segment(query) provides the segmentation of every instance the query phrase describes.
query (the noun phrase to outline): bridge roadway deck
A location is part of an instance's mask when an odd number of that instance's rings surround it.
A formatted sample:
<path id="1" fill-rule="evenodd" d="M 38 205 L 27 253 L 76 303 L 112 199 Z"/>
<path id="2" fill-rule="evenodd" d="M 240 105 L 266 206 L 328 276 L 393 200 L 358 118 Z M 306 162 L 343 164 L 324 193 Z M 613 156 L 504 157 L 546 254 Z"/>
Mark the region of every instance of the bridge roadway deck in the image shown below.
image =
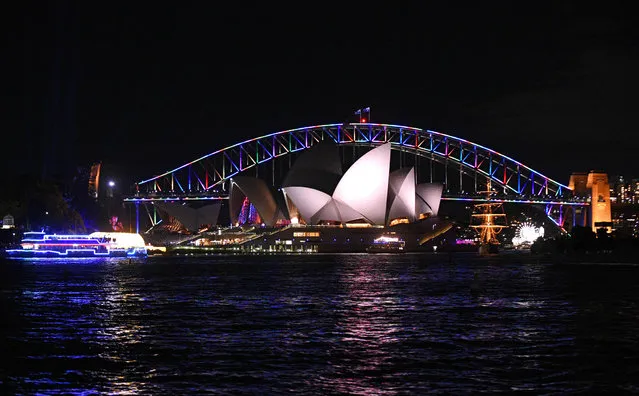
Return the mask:
<path id="1" fill-rule="evenodd" d="M 529 195 L 501 194 L 494 194 L 489 201 L 503 203 L 532 204 L 568 205 L 572 206 L 590 206 L 590 198 Z M 156 193 L 152 194 L 128 196 L 122 200 L 126 203 L 178 202 L 216 201 L 228 199 L 228 194 L 222 193 L 214 195 L 208 194 L 187 194 Z M 488 200 L 483 194 L 452 194 L 449 193 L 442 195 L 442 201 L 488 202 Z"/>

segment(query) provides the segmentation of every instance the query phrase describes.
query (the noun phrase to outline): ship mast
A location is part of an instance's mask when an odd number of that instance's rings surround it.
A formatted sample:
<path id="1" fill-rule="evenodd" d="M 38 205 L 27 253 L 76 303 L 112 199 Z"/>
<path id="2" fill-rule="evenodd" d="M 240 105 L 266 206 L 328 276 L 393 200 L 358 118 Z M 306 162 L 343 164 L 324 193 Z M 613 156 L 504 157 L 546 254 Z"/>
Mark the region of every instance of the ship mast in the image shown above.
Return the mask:
<path id="1" fill-rule="evenodd" d="M 480 193 L 486 196 L 485 202 L 473 205 L 473 212 L 471 215 L 471 227 L 474 228 L 479 235 L 480 245 L 498 245 L 497 234 L 507 227 L 506 220 L 506 215 L 503 209 L 503 204 L 499 202 L 491 202 L 491 196 L 493 192 L 491 188 L 491 183 L 489 179 L 487 182 L 487 190 Z"/>

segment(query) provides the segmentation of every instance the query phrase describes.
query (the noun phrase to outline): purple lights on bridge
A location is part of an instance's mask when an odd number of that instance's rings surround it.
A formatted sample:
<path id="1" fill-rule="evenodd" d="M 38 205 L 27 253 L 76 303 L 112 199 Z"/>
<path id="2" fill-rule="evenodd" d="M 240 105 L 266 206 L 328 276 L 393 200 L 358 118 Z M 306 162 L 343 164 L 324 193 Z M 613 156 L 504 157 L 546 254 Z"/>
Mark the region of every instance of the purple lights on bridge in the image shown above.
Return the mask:
<path id="1" fill-rule="evenodd" d="M 152 178 L 138 182 L 138 188 L 146 185 L 146 192 L 140 190 L 138 198 L 150 197 L 158 193 L 169 193 L 182 196 L 208 192 L 212 188 L 223 185 L 227 180 L 243 171 L 279 157 L 308 148 L 317 143 L 329 138 L 340 145 L 369 146 L 373 144 L 391 143 L 393 150 L 400 150 L 436 162 L 460 165 L 460 174 L 479 176 L 490 179 L 500 186 L 516 195 L 549 195 L 560 197 L 571 190 L 568 187 L 503 154 L 467 140 L 438 132 L 399 125 L 372 123 L 352 123 L 319 125 L 282 131 L 258 137 L 221 149 Z"/>
<path id="2" fill-rule="evenodd" d="M 446 187 L 441 199 L 455 201 L 480 201 L 486 198 L 476 194 L 489 180 L 497 190 L 494 199 L 499 202 L 550 205 L 551 209 L 558 205 L 567 205 L 571 207 L 588 206 L 589 202 L 574 198 L 570 188 L 515 160 L 511 157 L 468 140 L 439 132 L 401 125 L 374 123 L 342 123 L 309 126 L 281 131 L 250 139 L 213 152 L 164 173 L 137 183 L 137 192 L 135 196 L 127 198 L 126 202 L 143 203 L 158 201 L 175 201 L 225 199 L 228 195 L 228 181 L 235 176 L 253 168 L 256 174 L 269 168 L 257 166 L 272 161 L 272 185 L 276 187 L 275 167 L 276 159 L 307 149 L 323 141 L 331 141 L 343 147 L 369 147 L 390 143 L 392 151 L 399 152 L 400 157 L 412 154 L 418 172 L 430 172 L 430 181 L 442 182 Z M 433 163 L 444 169 L 443 180 L 434 180 Z M 563 225 L 563 212 L 560 212 L 559 219 L 552 220 Z"/>

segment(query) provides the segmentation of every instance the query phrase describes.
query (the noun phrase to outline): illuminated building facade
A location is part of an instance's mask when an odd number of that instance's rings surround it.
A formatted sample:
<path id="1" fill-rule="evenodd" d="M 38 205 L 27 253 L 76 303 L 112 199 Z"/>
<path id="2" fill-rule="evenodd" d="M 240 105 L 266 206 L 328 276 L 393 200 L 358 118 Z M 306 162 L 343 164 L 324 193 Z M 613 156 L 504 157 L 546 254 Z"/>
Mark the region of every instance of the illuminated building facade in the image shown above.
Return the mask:
<path id="1" fill-rule="evenodd" d="M 626 204 L 639 204 L 639 179 L 626 180 L 623 176 L 619 176 L 614 179 L 615 180 L 613 184 L 610 189 L 611 193 L 611 199 L 613 203 Z"/>
<path id="2" fill-rule="evenodd" d="M 626 237 L 639 238 L 639 212 L 635 206 L 631 205 L 614 205 L 612 211 L 612 217 L 613 229 L 616 234 L 621 237 Z"/>
<path id="3" fill-rule="evenodd" d="M 99 188 L 100 176 L 102 164 L 99 162 L 92 165 L 90 169 L 88 184 L 88 193 L 90 197 L 97 200 L 99 193 Z"/>
<path id="4" fill-rule="evenodd" d="M 613 230 L 619 237 L 628 237 L 639 238 L 639 179 L 627 179 L 622 176 L 618 176 L 614 178 L 614 182 L 610 189 L 611 193 Z"/>
<path id="5" fill-rule="evenodd" d="M 616 179 L 612 189 L 614 192 L 614 198 L 616 203 L 626 204 L 627 203 L 632 203 L 633 197 L 631 184 L 626 181 L 623 176 L 618 176 Z"/>

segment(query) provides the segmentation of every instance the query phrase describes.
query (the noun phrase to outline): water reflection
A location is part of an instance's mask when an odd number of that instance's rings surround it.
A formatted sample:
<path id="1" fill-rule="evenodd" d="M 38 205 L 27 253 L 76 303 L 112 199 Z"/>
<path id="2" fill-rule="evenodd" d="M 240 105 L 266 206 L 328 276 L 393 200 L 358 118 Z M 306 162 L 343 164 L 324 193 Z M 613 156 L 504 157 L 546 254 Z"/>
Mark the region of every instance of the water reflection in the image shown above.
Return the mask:
<path id="1" fill-rule="evenodd" d="M 118 374 L 98 372 L 92 375 L 100 375 L 107 386 L 104 391 L 110 394 L 136 394 L 143 390 L 146 384 L 140 381 L 131 381 L 138 365 L 141 351 L 136 348 L 136 344 L 142 343 L 149 332 L 146 325 L 141 319 L 144 315 L 144 305 L 147 299 L 143 294 L 147 288 L 138 286 L 133 289 L 126 276 L 127 266 L 134 264 L 126 262 L 121 262 L 116 265 L 109 267 L 100 285 L 103 293 L 101 301 L 96 301 L 97 309 L 97 314 L 101 320 L 101 333 L 106 347 L 98 356 L 109 364 L 121 367 L 122 372 Z"/>
<path id="2" fill-rule="evenodd" d="M 502 393 L 524 390 L 533 393 L 613 393 L 637 391 L 635 378 L 639 372 L 639 338 L 635 321 L 639 311 L 639 269 L 627 271 L 559 269 L 533 263 L 457 259 L 452 263 L 438 256 L 347 255 L 300 257 L 225 257 L 182 261 L 160 258 L 132 265 L 116 261 L 52 263 L 34 262 L 12 262 L 0 267 L 1 298 L 6 326 L 0 327 L 4 364 L 0 369 L 0 377 L 9 394 L 61 393 L 66 394 L 193 394 L 207 391 L 218 394 L 313 394 Z M 477 278 L 482 290 L 473 294 L 470 287 Z"/>
<path id="3" fill-rule="evenodd" d="M 331 351 L 332 355 L 340 358 L 333 368 L 337 374 L 326 385 L 325 391 L 360 395 L 397 394 L 383 379 L 393 373 L 386 369 L 392 365 L 394 345 L 398 343 L 401 323 L 398 319 L 399 298 L 395 288 L 398 276 L 388 271 L 381 259 L 374 260 L 369 256 L 343 256 L 340 261 L 346 267 L 339 279 L 338 288 L 344 292 L 344 300 L 338 312 L 337 331 L 341 336 L 340 342 L 335 344 Z"/>

